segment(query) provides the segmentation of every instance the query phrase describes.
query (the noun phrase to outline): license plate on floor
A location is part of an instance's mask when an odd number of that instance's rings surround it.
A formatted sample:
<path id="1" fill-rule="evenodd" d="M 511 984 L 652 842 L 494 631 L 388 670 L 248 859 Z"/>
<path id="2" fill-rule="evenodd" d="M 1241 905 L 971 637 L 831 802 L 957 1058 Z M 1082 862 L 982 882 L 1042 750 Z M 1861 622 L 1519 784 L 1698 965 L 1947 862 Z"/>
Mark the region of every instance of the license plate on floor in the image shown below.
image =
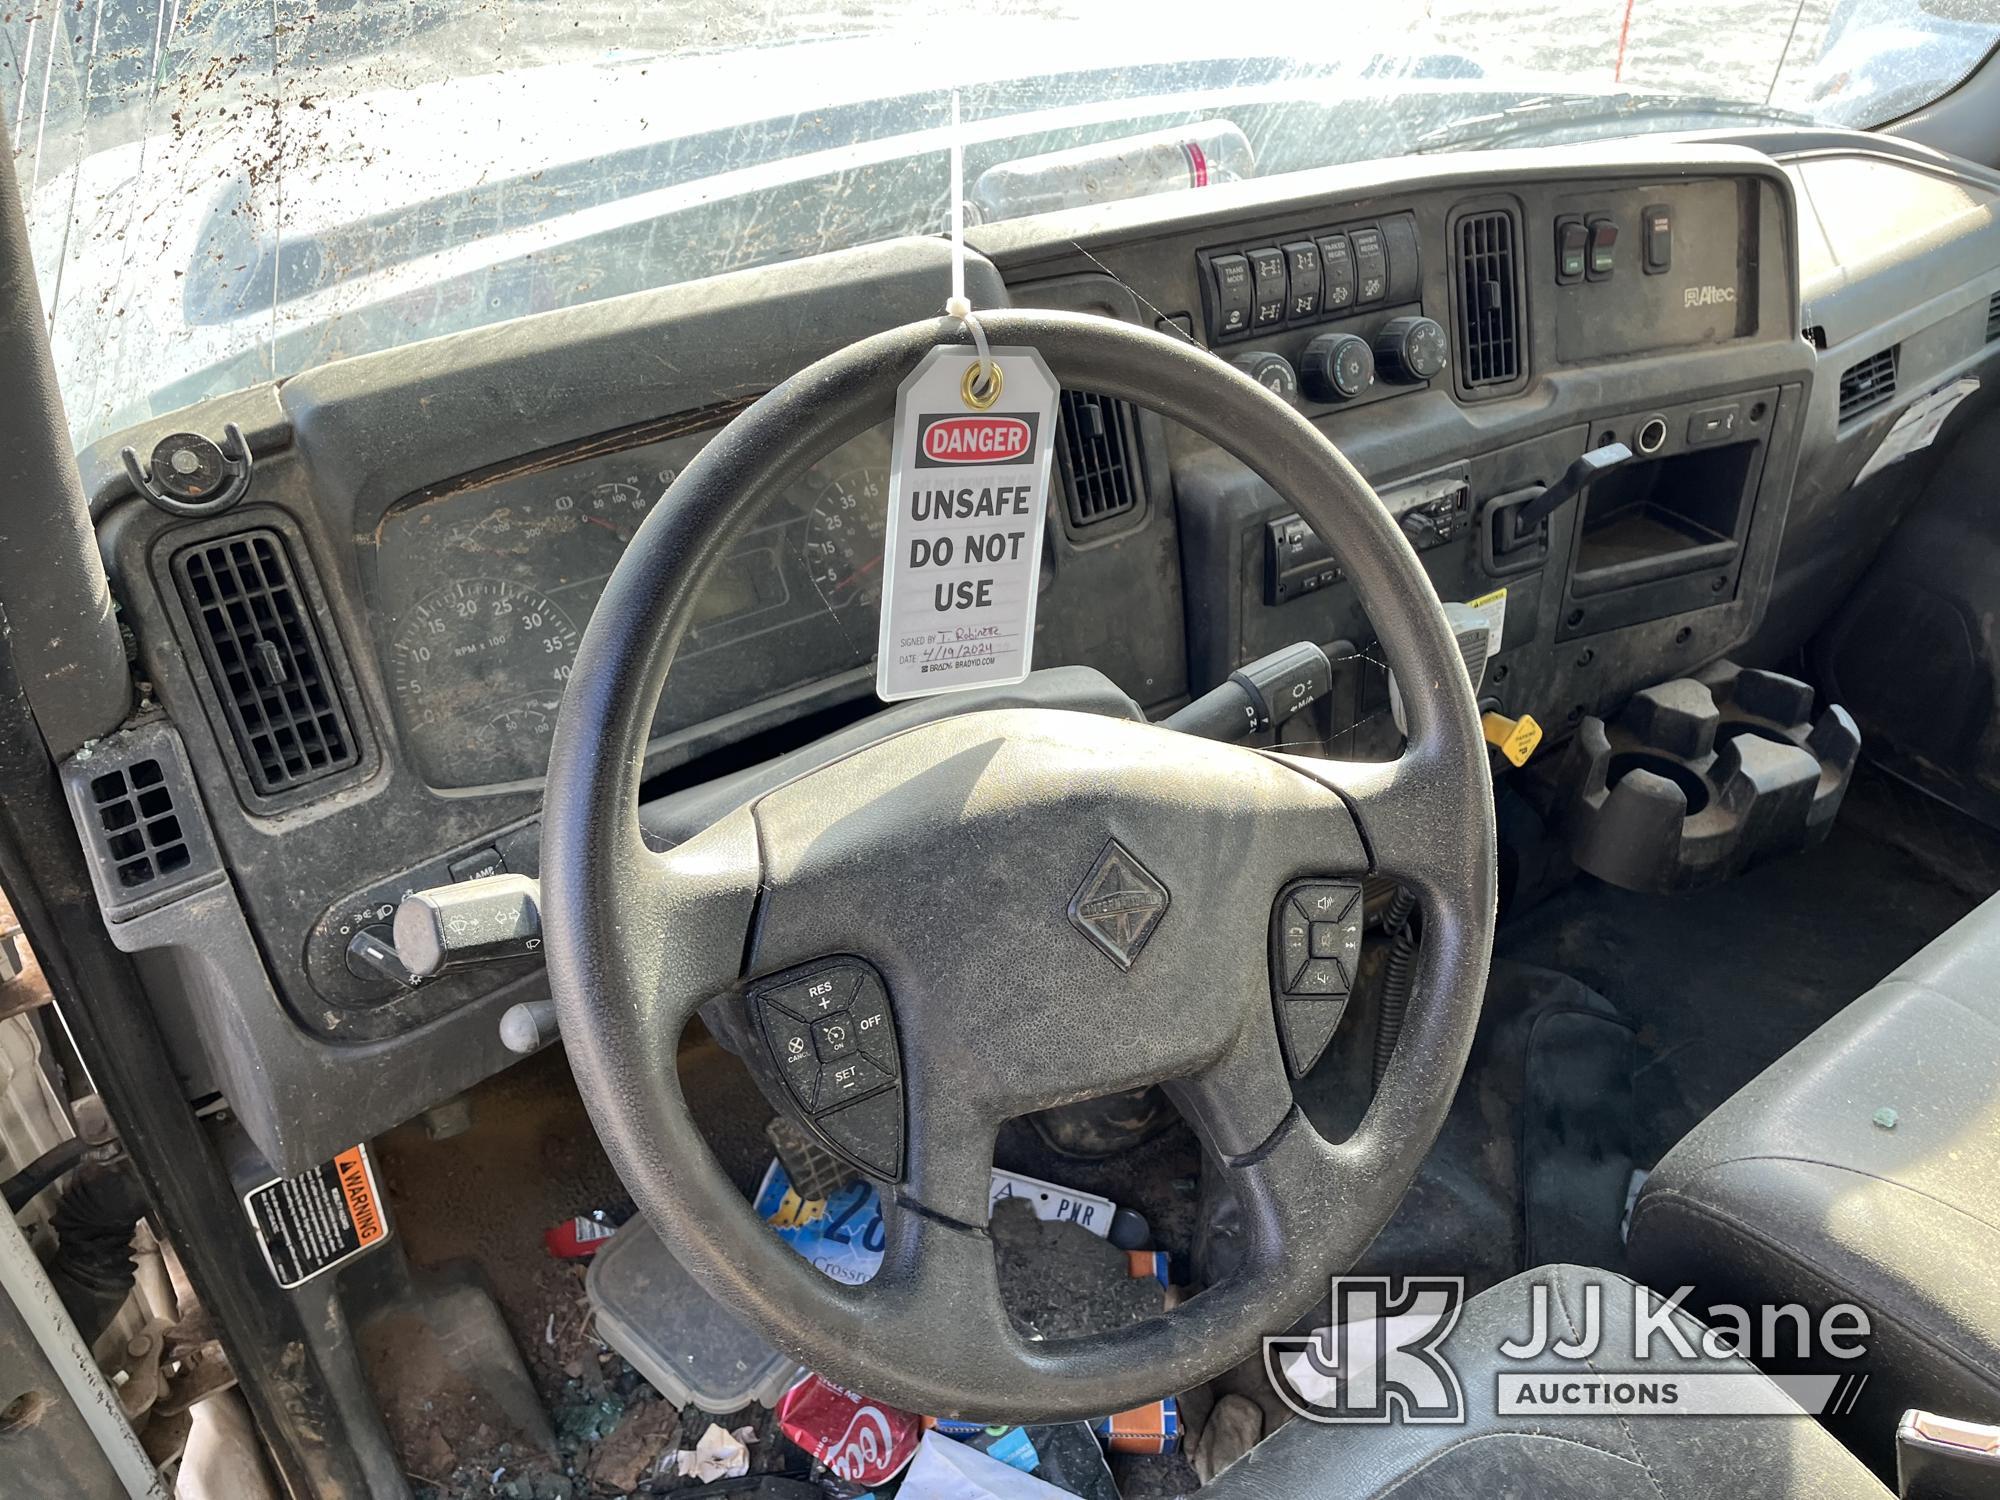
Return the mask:
<path id="1" fill-rule="evenodd" d="M 1038 1218 L 1045 1220 L 1074 1222 L 1101 1238 L 1108 1236 L 1116 1207 L 1110 1200 L 1059 1186 L 1026 1176 L 993 1169 L 989 1213 L 1005 1198 L 1023 1198 L 1032 1205 Z"/>

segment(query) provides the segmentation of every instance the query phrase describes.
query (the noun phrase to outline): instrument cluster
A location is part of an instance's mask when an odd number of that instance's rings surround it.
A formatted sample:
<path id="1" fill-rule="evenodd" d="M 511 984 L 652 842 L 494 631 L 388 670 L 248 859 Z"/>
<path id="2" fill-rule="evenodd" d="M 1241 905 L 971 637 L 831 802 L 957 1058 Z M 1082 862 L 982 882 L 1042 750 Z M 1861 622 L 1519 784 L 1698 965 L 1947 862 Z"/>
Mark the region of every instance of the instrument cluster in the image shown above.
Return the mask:
<path id="1" fill-rule="evenodd" d="M 372 584 L 376 641 L 410 755 L 431 786 L 480 787 L 534 780 L 545 773 L 557 708 L 584 629 L 611 573 L 639 526 L 712 433 L 705 431 L 407 500 L 386 515 L 363 562 Z M 667 684 L 655 730 L 662 734 L 867 664 L 875 652 L 887 486 L 888 433 L 882 428 L 836 449 L 776 500 L 739 540 L 704 588 L 692 632 Z"/>

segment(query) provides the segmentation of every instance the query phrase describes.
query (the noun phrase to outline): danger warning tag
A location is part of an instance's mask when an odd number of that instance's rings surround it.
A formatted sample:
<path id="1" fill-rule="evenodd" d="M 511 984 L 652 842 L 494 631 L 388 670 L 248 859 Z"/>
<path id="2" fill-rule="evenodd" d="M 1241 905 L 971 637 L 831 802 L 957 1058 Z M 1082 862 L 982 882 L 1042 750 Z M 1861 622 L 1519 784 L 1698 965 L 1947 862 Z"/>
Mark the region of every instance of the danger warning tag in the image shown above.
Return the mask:
<path id="1" fill-rule="evenodd" d="M 371 1161 L 364 1145 L 356 1145 L 325 1163 L 295 1177 L 275 1179 L 245 1193 L 243 1201 L 273 1275 L 281 1287 L 293 1288 L 388 1238 L 389 1231 Z"/>
<path id="2" fill-rule="evenodd" d="M 1030 668 L 1059 385 L 1032 348 L 992 348 L 998 390 L 978 385 L 980 363 L 970 349 L 946 345 L 932 350 L 900 387 L 893 437 L 877 679 L 878 697 L 893 700 L 1023 681 Z"/>

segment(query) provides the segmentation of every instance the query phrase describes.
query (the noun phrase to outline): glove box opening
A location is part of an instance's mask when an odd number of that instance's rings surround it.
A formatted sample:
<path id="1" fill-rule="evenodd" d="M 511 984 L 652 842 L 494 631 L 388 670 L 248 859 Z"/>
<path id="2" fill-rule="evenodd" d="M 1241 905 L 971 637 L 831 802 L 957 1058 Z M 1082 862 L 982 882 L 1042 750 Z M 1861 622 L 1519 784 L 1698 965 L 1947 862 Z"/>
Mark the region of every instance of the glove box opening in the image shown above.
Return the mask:
<path id="1" fill-rule="evenodd" d="M 1760 443 L 1744 442 L 1713 448 L 1697 449 L 1627 465 L 1594 483 L 1584 495 L 1572 591 L 1587 595 L 1726 564 L 1739 548 L 1752 468 Z"/>

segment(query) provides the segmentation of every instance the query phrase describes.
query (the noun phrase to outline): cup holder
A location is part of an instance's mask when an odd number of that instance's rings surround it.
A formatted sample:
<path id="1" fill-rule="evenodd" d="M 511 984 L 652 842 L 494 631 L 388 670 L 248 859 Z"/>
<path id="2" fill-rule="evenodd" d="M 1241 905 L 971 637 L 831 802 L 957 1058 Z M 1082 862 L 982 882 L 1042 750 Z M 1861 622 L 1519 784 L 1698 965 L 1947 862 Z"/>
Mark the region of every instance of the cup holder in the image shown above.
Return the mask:
<path id="1" fill-rule="evenodd" d="M 1719 732 L 1719 739 L 1733 739 L 1746 736 L 1758 738 L 1780 745 L 1795 746 L 1797 742 L 1788 734 L 1774 727 L 1752 722 L 1724 723 Z"/>
<path id="2" fill-rule="evenodd" d="M 1707 782 L 1691 768 L 1664 756 L 1642 751 L 1628 751 L 1612 755 L 1607 766 L 1606 777 L 1607 788 L 1615 786 L 1635 771 L 1645 771 L 1662 778 L 1680 789 L 1686 801 L 1686 816 L 1693 817 L 1708 807 L 1711 795 Z"/>
<path id="3" fill-rule="evenodd" d="M 1590 715 L 1581 720 L 1560 772 L 1567 789 L 1559 819 L 1571 859 L 1579 869 L 1626 889 L 1659 892 L 1693 889 L 1726 878 L 1759 860 L 1804 848 L 1826 836 L 1860 754 L 1860 735 L 1845 710 L 1831 705 L 1814 721 L 1812 687 L 1774 672 L 1740 668 L 1725 660 L 1694 677 L 1674 679 L 1637 692 L 1610 722 Z"/>

